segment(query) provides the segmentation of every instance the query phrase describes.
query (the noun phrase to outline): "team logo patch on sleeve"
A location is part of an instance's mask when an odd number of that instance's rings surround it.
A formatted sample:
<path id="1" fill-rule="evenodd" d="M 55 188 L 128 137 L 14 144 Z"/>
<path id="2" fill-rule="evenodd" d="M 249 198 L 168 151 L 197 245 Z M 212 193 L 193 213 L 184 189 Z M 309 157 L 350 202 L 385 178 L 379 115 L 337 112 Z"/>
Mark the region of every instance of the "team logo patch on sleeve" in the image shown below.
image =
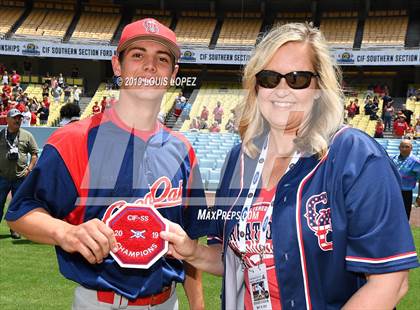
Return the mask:
<path id="1" fill-rule="evenodd" d="M 318 244 L 322 251 L 328 251 L 333 249 L 333 242 L 327 239 L 329 233 L 332 232 L 331 217 L 331 212 L 330 208 L 321 208 L 327 204 L 328 200 L 326 191 L 318 195 L 314 195 L 309 198 L 306 203 L 306 212 L 304 215 L 307 220 L 307 224 L 309 228 L 313 231 L 318 240 Z"/>

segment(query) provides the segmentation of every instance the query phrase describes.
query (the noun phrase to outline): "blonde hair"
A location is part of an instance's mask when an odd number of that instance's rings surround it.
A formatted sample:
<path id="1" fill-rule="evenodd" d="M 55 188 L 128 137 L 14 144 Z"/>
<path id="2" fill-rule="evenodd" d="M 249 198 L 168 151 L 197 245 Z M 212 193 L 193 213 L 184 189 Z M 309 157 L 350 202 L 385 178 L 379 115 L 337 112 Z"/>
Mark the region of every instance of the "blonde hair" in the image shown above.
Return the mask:
<path id="1" fill-rule="evenodd" d="M 316 72 L 319 76 L 317 80 L 320 96 L 314 103 L 313 107 L 307 118 L 301 126 L 294 141 L 296 148 L 300 151 L 323 156 L 327 150 L 330 139 L 343 123 L 343 106 L 344 98 L 341 88 L 341 72 L 331 55 L 325 39 L 319 30 L 306 23 L 289 23 L 272 29 L 261 41 L 256 47 L 248 63 L 244 69 L 243 80 L 243 86 L 246 91 L 245 97 L 239 108 L 240 113 L 239 132 L 242 139 L 244 152 L 251 157 L 255 157 L 260 152 L 253 142 L 254 137 L 262 134 L 267 125 L 257 105 L 257 92 L 255 75 L 265 68 L 279 48 L 289 42 L 302 42 L 308 44 L 312 52 L 312 63 Z"/>

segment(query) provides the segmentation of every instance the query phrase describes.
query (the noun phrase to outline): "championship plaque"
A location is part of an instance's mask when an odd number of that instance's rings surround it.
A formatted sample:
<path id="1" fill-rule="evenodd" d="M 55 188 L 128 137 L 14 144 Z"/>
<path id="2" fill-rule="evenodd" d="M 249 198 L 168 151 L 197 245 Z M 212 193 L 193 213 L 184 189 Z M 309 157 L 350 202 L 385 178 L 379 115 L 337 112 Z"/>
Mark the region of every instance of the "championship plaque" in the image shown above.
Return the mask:
<path id="1" fill-rule="evenodd" d="M 118 250 L 116 253 L 110 252 L 112 256 L 121 267 L 128 268 L 148 269 L 168 251 L 168 242 L 160 238 L 159 233 L 164 230 L 168 232 L 168 228 L 161 214 L 153 207 L 144 205 L 128 204 L 128 203 L 123 206 L 119 207 L 117 212 L 107 219 L 106 223 L 110 228 L 114 230 L 115 237 L 118 245 Z"/>

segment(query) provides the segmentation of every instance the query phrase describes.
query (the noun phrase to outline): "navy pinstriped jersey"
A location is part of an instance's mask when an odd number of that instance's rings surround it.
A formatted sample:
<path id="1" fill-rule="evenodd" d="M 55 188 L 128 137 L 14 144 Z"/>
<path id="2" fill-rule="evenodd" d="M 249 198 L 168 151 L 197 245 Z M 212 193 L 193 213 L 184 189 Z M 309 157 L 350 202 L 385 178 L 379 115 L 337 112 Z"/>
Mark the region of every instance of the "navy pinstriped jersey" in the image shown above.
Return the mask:
<path id="1" fill-rule="evenodd" d="M 325 156 L 319 159 L 315 156 L 301 157 L 297 162 L 282 178 L 277 186 L 271 225 L 267 232 L 267 238 L 272 238 L 276 272 L 282 309 L 340 309 L 347 301 L 366 281 L 365 274 L 376 274 L 393 272 L 418 267 L 418 259 L 404 209 L 400 188 L 400 180 L 398 172 L 386 153 L 373 139 L 360 131 L 345 127 L 337 133 Z M 240 145 L 233 149 L 225 164 L 220 187 L 217 192 L 215 207 L 240 213 L 255 169 L 257 160 L 242 154 Z M 209 244 L 222 242 L 224 246 L 224 262 L 232 269 L 225 271 L 222 296 L 224 309 L 240 304 L 241 285 L 234 287 L 241 269 L 227 243 L 238 220 L 234 219 L 212 221 L 213 236 L 209 238 Z M 253 227 L 245 229 L 259 234 L 260 225 L 253 223 Z M 255 142 L 261 147 L 265 137 L 258 137 Z"/>
<path id="2" fill-rule="evenodd" d="M 74 224 L 79 224 L 95 218 L 101 219 L 109 206 L 120 199 L 129 202 L 144 200 L 155 205 L 163 216 L 182 225 L 192 239 L 206 234 L 207 225 L 197 225 L 195 220 L 198 210 L 206 207 L 202 183 L 194 152 L 186 138 L 159 125 L 150 133 L 140 132 L 125 126 L 112 109 L 104 113 L 57 130 L 49 139 L 35 168 L 24 182 L 11 203 L 6 218 L 10 221 L 16 220 L 35 208 L 45 208 L 52 216 Z M 103 290 L 112 290 L 130 299 L 157 293 L 174 281 L 181 283 L 184 279 L 183 262 L 165 257 L 157 261 L 149 270 L 131 269 L 122 269 L 110 255 L 100 264 L 91 265 L 79 254 L 70 254 L 56 246 L 60 270 L 64 276 L 90 289 Z"/>

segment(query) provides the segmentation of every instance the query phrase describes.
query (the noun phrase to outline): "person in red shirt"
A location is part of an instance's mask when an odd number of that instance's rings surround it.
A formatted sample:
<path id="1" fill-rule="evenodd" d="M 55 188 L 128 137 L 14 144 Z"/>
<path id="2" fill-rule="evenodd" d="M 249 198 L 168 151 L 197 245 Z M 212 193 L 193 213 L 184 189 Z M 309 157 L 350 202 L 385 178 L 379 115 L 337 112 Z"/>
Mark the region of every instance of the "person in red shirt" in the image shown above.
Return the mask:
<path id="1" fill-rule="evenodd" d="M 95 101 L 94 106 L 92 108 L 92 112 L 94 115 L 97 114 L 101 113 L 101 108 L 98 103 L 98 101 Z"/>
<path id="2" fill-rule="evenodd" d="M 200 116 L 201 120 L 207 121 L 208 120 L 209 112 L 208 108 L 205 106 L 204 106 Z"/>
<path id="3" fill-rule="evenodd" d="M 16 104 L 15 108 L 18 109 L 21 113 L 25 112 L 25 107 L 26 107 L 22 102 L 18 102 L 20 103 Z"/>
<path id="4" fill-rule="evenodd" d="M 101 112 L 104 112 L 106 108 L 107 104 L 107 97 L 105 96 L 103 96 L 103 99 L 101 101 Z"/>
<path id="5" fill-rule="evenodd" d="M 394 130 L 394 135 L 396 138 L 400 138 L 404 135 L 406 131 L 409 127 L 405 120 L 405 116 L 403 115 L 399 115 L 393 126 Z"/>
<path id="6" fill-rule="evenodd" d="M 20 84 L 21 79 L 20 75 L 16 73 L 16 70 L 13 70 L 12 73 L 11 78 L 11 82 L 12 86 L 15 86 Z"/>
<path id="7" fill-rule="evenodd" d="M 45 106 L 45 107 L 49 109 L 50 105 L 50 103 L 48 99 L 48 96 L 44 96 L 43 99 L 43 103 Z"/>
<path id="8" fill-rule="evenodd" d="M 3 105 L 0 105 L 0 125 L 7 125 L 7 111 L 5 110 Z"/>
<path id="9" fill-rule="evenodd" d="M 209 132 L 214 133 L 219 133 L 221 129 L 220 130 L 220 126 L 218 122 L 216 120 L 209 129 Z"/>
<path id="10" fill-rule="evenodd" d="M 10 95 L 12 91 L 12 88 L 6 83 L 2 84 L 4 85 L 2 88 L 3 93 L 4 93 L 8 95 Z"/>
<path id="11" fill-rule="evenodd" d="M 2 93 L 1 96 L 2 105 L 5 106 L 7 106 L 9 101 L 9 97 L 6 93 Z"/>
<path id="12" fill-rule="evenodd" d="M 32 111 L 31 112 L 31 118 L 30 125 L 32 126 L 36 126 L 37 122 L 37 116 L 36 112 Z"/>

